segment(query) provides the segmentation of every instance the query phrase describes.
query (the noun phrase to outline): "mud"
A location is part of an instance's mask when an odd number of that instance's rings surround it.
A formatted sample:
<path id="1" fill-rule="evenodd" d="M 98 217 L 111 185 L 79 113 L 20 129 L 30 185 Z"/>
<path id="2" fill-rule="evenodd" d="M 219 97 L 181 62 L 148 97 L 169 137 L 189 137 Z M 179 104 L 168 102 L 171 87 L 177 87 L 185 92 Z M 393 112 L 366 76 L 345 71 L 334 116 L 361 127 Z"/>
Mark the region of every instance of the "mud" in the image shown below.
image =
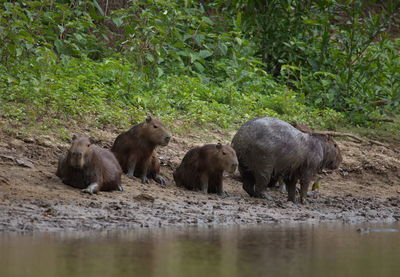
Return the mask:
<path id="1" fill-rule="evenodd" d="M 226 175 L 224 179 L 224 188 L 229 196 L 208 195 L 179 188 L 173 184 L 172 173 L 184 155 L 191 147 L 219 141 L 228 144 L 234 133 L 221 134 L 216 132 L 203 136 L 197 135 L 175 136 L 168 146 L 157 150 L 162 165 L 161 174 L 167 178 L 170 186 L 162 187 L 153 181 L 148 184 L 142 184 L 139 179 L 132 180 L 123 175 L 124 192 L 101 192 L 97 195 L 88 195 L 63 184 L 55 174 L 58 157 L 67 150 L 68 144 L 55 140 L 51 137 L 27 138 L 14 138 L 0 132 L 0 231 L 43 231 L 88 230 L 168 226 L 254 224 L 261 223 L 310 222 L 340 221 L 347 222 L 392 222 L 400 219 L 400 154 L 380 146 L 355 143 L 348 140 L 338 140 L 343 156 L 343 162 L 337 172 L 326 171 L 321 174 L 322 179 L 320 189 L 308 197 L 308 203 L 304 205 L 294 204 L 286 200 L 287 196 L 282 194 L 277 190 L 270 190 L 273 200 L 251 198 L 243 191 L 236 175 Z M 91 130 L 99 140 L 98 145 L 109 148 L 117 133 Z"/>

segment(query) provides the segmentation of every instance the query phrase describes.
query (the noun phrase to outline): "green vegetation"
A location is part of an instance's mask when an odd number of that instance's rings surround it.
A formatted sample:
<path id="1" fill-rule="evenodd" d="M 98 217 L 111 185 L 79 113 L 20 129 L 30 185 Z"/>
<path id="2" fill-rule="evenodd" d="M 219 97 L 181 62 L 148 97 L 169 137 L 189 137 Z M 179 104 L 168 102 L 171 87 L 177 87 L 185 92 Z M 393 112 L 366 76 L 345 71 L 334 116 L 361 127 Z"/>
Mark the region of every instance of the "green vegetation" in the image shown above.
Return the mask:
<path id="1" fill-rule="evenodd" d="M 396 1 L 332 1 L 248 0 L 225 1 L 135 0 L 124 6 L 125 1 L 0 1 L 0 115 L 7 120 L 37 125 L 41 122 L 67 128 L 70 122 L 79 122 L 98 127 L 109 125 L 125 128 L 148 113 L 156 115 L 168 122 L 179 120 L 190 126 L 217 126 L 225 128 L 235 128 L 247 119 L 257 116 L 271 116 L 303 122 L 319 128 L 334 128 L 343 124 L 370 126 L 376 124 L 376 119 L 394 117 L 399 114 L 400 98 L 400 40 L 396 38 L 396 25 L 399 21 L 400 3 Z M 111 4 L 120 9 L 110 9 Z"/>

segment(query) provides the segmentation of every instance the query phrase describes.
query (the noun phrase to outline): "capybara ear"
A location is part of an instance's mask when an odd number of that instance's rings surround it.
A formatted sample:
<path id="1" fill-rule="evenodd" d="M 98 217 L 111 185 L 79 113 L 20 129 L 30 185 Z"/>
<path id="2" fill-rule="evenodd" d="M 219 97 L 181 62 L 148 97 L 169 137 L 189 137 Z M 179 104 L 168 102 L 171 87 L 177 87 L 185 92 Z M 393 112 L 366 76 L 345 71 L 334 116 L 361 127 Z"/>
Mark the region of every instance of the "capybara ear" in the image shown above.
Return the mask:
<path id="1" fill-rule="evenodd" d="M 222 148 L 222 144 L 221 143 L 217 143 L 216 146 L 217 149 L 221 149 Z"/>
<path id="2" fill-rule="evenodd" d="M 95 141 L 94 137 L 89 137 L 90 144 L 94 144 L 95 142 Z"/>
<path id="3" fill-rule="evenodd" d="M 78 137 L 74 134 L 72 137 L 72 141 L 75 141 L 77 138 Z"/>
<path id="4" fill-rule="evenodd" d="M 152 121 L 152 117 L 151 116 L 147 116 L 146 119 L 147 124 L 148 123 Z"/>

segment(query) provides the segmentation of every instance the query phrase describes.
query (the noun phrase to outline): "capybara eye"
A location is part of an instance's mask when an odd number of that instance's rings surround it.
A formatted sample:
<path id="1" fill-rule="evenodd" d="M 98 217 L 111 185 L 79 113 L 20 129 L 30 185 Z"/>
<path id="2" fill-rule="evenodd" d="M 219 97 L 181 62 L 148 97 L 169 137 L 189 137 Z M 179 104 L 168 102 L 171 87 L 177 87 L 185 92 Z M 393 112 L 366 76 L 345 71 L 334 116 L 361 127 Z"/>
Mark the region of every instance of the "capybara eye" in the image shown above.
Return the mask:
<path id="1" fill-rule="evenodd" d="M 226 152 L 222 152 L 223 155 L 226 155 Z"/>
<path id="2" fill-rule="evenodd" d="M 87 147 L 91 146 L 89 145 L 91 144 L 87 144 Z"/>
<path id="3" fill-rule="evenodd" d="M 153 126 L 154 128 L 158 128 L 158 126 L 154 125 Z"/>

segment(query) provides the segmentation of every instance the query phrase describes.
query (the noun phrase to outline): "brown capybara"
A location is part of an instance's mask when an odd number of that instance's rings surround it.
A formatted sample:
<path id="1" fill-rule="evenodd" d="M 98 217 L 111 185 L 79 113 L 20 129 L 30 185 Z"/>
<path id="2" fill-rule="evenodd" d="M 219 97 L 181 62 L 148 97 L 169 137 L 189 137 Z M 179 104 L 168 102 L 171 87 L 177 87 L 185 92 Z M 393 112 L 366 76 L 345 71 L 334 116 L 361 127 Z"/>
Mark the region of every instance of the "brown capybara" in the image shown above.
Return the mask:
<path id="1" fill-rule="evenodd" d="M 123 188 L 121 184 L 121 177 L 122 171 L 120 165 L 111 151 L 104 149 L 93 144 L 92 140 L 86 136 L 78 136 L 74 135 L 72 138 L 72 144 L 67 154 L 59 159 L 56 175 L 61 178 L 64 184 L 69 185 L 73 187 L 82 189 L 82 191 L 92 194 L 101 191 L 105 191 L 116 190 L 123 191 Z"/>
<path id="2" fill-rule="evenodd" d="M 123 171 L 129 178 L 139 177 L 144 184 L 149 182 L 148 178 L 151 178 L 162 185 L 166 184 L 165 179 L 159 174 L 160 170 L 160 163 L 154 152 L 154 151 L 157 146 L 167 146 L 171 138 L 171 134 L 165 129 L 162 123 L 158 120 L 148 116 L 145 121 L 132 127 L 127 131 L 120 134 L 115 140 L 111 150 L 119 162 Z"/>
<path id="3" fill-rule="evenodd" d="M 182 186 L 190 190 L 202 191 L 204 193 L 217 193 L 220 195 L 224 195 L 223 186 L 223 170 L 233 173 L 237 169 L 238 162 L 235 151 L 228 145 L 223 145 L 219 143 L 217 144 L 210 144 L 194 148 L 188 151 L 184 157 L 179 167 L 174 171 L 173 176 L 177 186 Z"/>
<path id="4" fill-rule="evenodd" d="M 330 169 L 337 169 L 342 160 L 341 152 L 337 145 L 329 136 L 312 133 L 311 134 L 300 131 L 288 123 L 278 119 L 269 117 L 261 117 L 250 120 L 241 127 L 235 135 L 232 141 L 232 146 L 235 150 L 239 161 L 239 168 L 243 181 L 243 189 L 251 196 L 269 198 L 266 189 L 271 182 L 275 183 L 279 178 L 283 178 L 288 190 L 288 200 L 295 202 L 296 183 L 300 181 L 300 201 L 303 203 L 306 197 L 310 182 L 314 180 L 318 172 L 323 168 Z"/>

